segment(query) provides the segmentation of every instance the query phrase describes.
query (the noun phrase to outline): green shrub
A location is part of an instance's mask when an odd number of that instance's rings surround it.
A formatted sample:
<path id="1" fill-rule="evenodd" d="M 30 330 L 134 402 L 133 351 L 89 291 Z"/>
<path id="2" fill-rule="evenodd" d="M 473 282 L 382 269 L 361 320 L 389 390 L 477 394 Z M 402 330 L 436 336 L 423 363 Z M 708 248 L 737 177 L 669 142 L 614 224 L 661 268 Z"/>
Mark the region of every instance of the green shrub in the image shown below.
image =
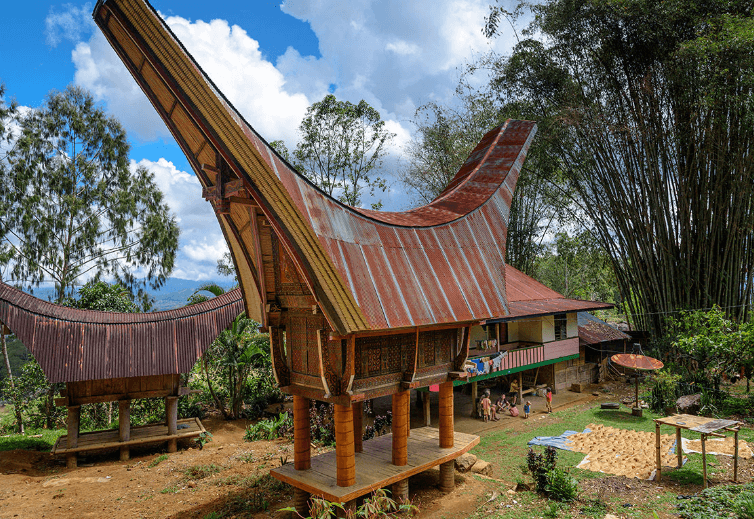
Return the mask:
<path id="1" fill-rule="evenodd" d="M 657 372 L 652 384 L 652 388 L 649 400 L 650 408 L 654 411 L 660 413 L 664 413 L 665 409 L 671 407 L 675 407 L 676 401 L 680 395 L 680 392 L 678 384 L 682 377 L 679 375 L 674 375 L 668 369 L 664 369 Z"/>
<path id="2" fill-rule="evenodd" d="M 293 421 L 292 417 L 288 412 L 284 412 L 274 419 L 264 419 L 247 427 L 244 436 L 244 441 L 271 440 L 280 437 L 284 437 L 290 435 L 293 429 Z"/>
<path id="3" fill-rule="evenodd" d="M 548 473 L 556 467 L 557 457 L 557 452 L 555 448 L 547 446 L 542 454 L 538 454 L 530 447 L 527 456 L 527 468 L 534 480 L 536 492 L 547 493 L 548 477 Z"/>
<path id="4" fill-rule="evenodd" d="M 571 476 L 568 472 L 558 467 L 556 467 L 546 473 L 547 482 L 545 487 L 545 491 L 550 498 L 559 501 L 570 502 L 575 500 L 578 496 L 578 484 L 576 479 Z"/>
<path id="5" fill-rule="evenodd" d="M 748 483 L 744 485 L 725 485 L 706 489 L 691 498 L 680 503 L 678 507 L 680 516 L 685 519 L 726 519 L 732 517 L 739 519 L 752 519 L 754 510 L 754 483 Z M 733 517 L 730 512 L 735 513 Z"/>

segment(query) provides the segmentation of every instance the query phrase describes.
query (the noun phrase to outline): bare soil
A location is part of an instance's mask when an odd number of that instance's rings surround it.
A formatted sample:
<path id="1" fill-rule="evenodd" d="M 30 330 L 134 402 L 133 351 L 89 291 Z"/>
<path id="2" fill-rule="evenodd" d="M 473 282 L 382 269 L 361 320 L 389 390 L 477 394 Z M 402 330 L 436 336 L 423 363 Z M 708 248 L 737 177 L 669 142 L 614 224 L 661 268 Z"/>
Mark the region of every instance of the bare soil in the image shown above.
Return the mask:
<path id="1" fill-rule="evenodd" d="M 79 468 L 68 470 L 63 459 L 56 460 L 48 453 L 20 450 L 0 453 L 0 518 L 130 518 L 281 517 L 276 511 L 292 504 L 292 489 L 268 476 L 268 470 L 292 459 L 292 441 L 283 439 L 245 443 L 243 436 L 248 422 L 242 420 L 230 422 L 217 418 L 202 420 L 214 439 L 200 450 L 193 442 L 182 442 L 177 453 L 163 455 L 162 446 L 132 450 L 130 461 L 120 462 L 116 451 L 79 459 Z M 456 489 L 449 494 L 443 494 L 437 489 L 438 470 L 431 470 L 412 478 L 409 484 L 411 501 L 419 508 L 418 518 L 462 518 L 482 515 L 520 506 L 522 496 L 493 478 L 456 474 Z M 634 506 L 650 503 L 657 498 L 658 484 L 630 478 L 606 476 L 582 481 L 580 487 L 586 499 L 625 500 L 627 505 Z M 513 419 L 494 423 L 495 427 L 525 432 L 530 427 L 530 421 Z M 753 460 L 741 460 L 740 479 L 750 481 L 754 471 Z M 677 487 L 677 493 L 690 494 L 701 489 L 663 480 L 662 488 Z M 599 398 L 587 393 L 567 402 L 566 406 L 587 404 Z M 732 472 L 732 464 L 720 456 L 718 473 Z M 572 506 L 577 516 L 583 502 Z M 459 428 L 464 428 L 465 419 L 459 418 Z"/>

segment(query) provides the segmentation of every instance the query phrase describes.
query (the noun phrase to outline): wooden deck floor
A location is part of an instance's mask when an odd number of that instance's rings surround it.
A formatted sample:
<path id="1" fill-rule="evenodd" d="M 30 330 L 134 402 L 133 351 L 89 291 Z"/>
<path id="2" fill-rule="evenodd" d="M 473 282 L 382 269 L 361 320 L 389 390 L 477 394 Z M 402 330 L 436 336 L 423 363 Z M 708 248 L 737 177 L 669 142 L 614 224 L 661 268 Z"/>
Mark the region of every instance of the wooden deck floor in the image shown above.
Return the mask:
<path id="1" fill-rule="evenodd" d="M 189 418 L 177 420 L 178 428 L 177 434 L 169 435 L 167 424 L 154 424 L 132 427 L 130 433 L 130 440 L 125 442 L 119 442 L 119 430 L 94 431 L 80 434 L 78 440 L 78 446 L 70 449 L 66 448 L 67 442 L 67 435 L 60 436 L 52 450 L 52 455 L 61 454 L 137 445 L 148 443 L 166 441 L 172 439 L 177 439 L 193 437 L 197 437 L 206 430 L 198 418 Z M 189 427 L 181 428 L 182 424 Z"/>
<path id="2" fill-rule="evenodd" d="M 346 502 L 402 480 L 445 462 L 455 459 L 479 443 L 479 436 L 456 432 L 454 436 L 454 448 L 439 448 L 439 429 L 428 427 L 412 429 L 408 440 L 408 465 L 400 467 L 392 464 L 392 433 L 363 442 L 363 452 L 355 454 L 356 470 L 356 483 L 348 487 L 337 487 L 336 482 L 336 460 L 334 451 L 316 456 L 311 459 L 311 470 L 295 470 L 292 463 L 271 470 L 272 476 L 295 487 L 333 502 Z"/>

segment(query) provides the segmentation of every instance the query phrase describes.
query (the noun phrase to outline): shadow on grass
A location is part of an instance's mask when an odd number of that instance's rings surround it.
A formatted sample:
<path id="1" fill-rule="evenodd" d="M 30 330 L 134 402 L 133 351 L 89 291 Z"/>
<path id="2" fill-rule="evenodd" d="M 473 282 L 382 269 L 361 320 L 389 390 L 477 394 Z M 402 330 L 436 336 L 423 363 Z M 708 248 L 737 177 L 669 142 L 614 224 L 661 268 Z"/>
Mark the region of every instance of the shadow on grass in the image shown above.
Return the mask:
<path id="1" fill-rule="evenodd" d="M 624 425 L 646 425 L 651 424 L 654 428 L 653 418 L 649 416 L 638 417 L 631 414 L 629 410 L 628 412 L 621 410 L 603 410 L 601 409 L 594 412 L 594 418 L 603 421 L 606 425 L 610 423 Z M 645 409 L 645 414 L 647 413 Z"/>

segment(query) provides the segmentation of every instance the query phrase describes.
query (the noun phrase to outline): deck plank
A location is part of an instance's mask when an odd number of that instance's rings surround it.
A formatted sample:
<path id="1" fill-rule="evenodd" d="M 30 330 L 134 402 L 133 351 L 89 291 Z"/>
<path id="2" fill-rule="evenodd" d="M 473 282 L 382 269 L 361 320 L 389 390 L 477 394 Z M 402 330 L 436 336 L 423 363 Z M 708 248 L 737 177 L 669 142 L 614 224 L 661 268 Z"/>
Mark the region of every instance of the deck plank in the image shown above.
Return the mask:
<path id="1" fill-rule="evenodd" d="M 311 469 L 303 470 L 295 470 L 292 463 L 271 470 L 272 476 L 295 487 L 333 502 L 346 502 L 402 480 L 460 456 L 479 443 L 479 436 L 462 433 L 454 433 L 454 448 L 439 448 L 439 430 L 428 426 L 416 429 L 412 429 L 408 441 L 408 465 L 398 467 L 392 464 L 392 434 L 388 434 L 363 442 L 363 452 L 355 453 L 356 471 L 356 483 L 348 487 L 338 487 L 336 483 L 336 458 L 334 450 L 311 458 Z"/>
<path id="2" fill-rule="evenodd" d="M 67 434 L 59 437 L 52 450 L 53 455 L 121 447 L 137 445 L 148 443 L 157 443 L 168 440 L 195 437 L 206 431 L 199 418 L 190 418 L 177 421 L 178 426 L 185 424 L 188 428 L 178 429 L 177 434 L 169 435 L 167 426 L 163 424 L 155 424 L 132 427 L 129 441 L 123 442 L 119 441 L 119 433 L 118 429 L 80 433 L 78 440 L 78 446 L 74 448 L 66 448 L 67 440 Z"/>

